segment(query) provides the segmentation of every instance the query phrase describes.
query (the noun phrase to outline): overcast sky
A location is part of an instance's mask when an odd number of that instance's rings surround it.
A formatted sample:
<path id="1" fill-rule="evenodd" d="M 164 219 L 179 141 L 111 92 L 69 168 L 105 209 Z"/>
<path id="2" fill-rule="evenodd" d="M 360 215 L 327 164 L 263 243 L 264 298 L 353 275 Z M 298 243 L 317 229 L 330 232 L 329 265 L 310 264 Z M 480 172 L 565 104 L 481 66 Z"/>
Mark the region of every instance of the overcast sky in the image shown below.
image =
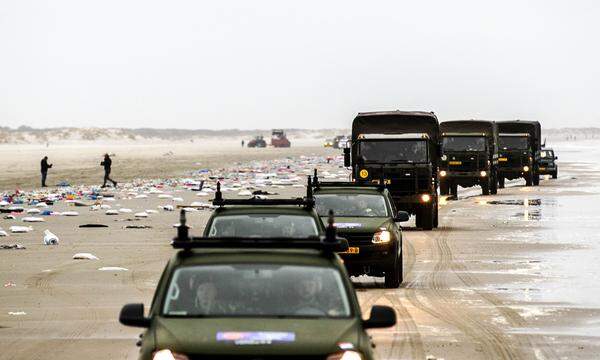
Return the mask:
<path id="1" fill-rule="evenodd" d="M 596 1 L 299 1 L 173 1 L 125 0 L 106 1 L 58 0 L 46 1 L 0 1 L 0 125 L 46 127 L 69 126 L 192 128 L 348 127 L 358 111 L 405 109 L 435 111 L 441 120 L 467 118 L 506 119 L 523 118 L 540 120 L 545 127 L 598 126 L 600 115 L 600 4 Z"/>

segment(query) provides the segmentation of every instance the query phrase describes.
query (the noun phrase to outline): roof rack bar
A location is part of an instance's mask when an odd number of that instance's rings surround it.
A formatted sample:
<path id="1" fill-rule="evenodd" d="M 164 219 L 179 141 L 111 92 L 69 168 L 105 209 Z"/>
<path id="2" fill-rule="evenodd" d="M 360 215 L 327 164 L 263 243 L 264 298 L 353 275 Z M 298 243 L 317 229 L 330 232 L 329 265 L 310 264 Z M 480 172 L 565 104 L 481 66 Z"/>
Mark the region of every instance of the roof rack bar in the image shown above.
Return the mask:
<path id="1" fill-rule="evenodd" d="M 216 199 L 213 200 L 213 204 L 218 206 L 233 205 L 287 205 L 308 206 L 312 206 L 312 201 L 305 199 L 301 198 L 289 199 L 269 199 L 252 198 L 248 199 L 222 199 L 219 201 Z"/>
<path id="2" fill-rule="evenodd" d="M 346 239 L 336 237 L 334 241 L 327 241 L 323 238 L 294 239 L 286 238 L 221 238 L 199 237 L 195 237 L 188 241 L 182 241 L 178 239 L 174 239 L 171 244 L 173 248 L 179 249 L 210 248 L 247 248 L 251 249 L 255 248 L 262 249 L 311 249 L 338 252 L 347 250 L 348 244 Z"/>

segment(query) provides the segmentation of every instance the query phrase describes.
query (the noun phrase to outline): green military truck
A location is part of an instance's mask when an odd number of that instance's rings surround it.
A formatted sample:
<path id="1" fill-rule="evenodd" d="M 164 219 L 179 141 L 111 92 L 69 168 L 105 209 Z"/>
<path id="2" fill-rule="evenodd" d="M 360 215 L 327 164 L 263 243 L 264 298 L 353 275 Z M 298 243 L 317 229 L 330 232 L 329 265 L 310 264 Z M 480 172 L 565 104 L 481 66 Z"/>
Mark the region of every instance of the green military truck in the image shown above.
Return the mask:
<path id="1" fill-rule="evenodd" d="M 279 359 L 368 360 L 373 359 L 372 342 L 365 329 L 393 326 L 396 322 L 395 310 L 386 306 L 372 306 L 369 319 L 363 320 L 358 300 L 343 263 L 336 253 L 348 249 L 347 241 L 336 236 L 331 217 L 325 236 L 291 237 L 190 237 L 183 210 L 177 236 L 171 243 L 177 251 L 167 264 L 160 279 L 147 316 L 142 303 L 128 304 L 122 308 L 119 319 L 123 325 L 145 328 L 140 340 L 140 360 L 249 359 Z"/>
<path id="2" fill-rule="evenodd" d="M 513 179 L 524 178 L 526 182 L 526 186 L 539 185 L 539 165 L 541 145 L 541 124 L 537 121 L 514 120 L 512 121 L 497 121 L 499 133 L 499 187 L 504 188 L 506 179 L 512 180 Z"/>
<path id="3" fill-rule="evenodd" d="M 416 215 L 416 227 L 428 230 L 438 226 L 438 165 L 440 154 L 440 135 L 438 119 L 433 112 L 388 111 L 390 112 L 373 112 L 359 113 L 353 121 L 352 128 L 351 148 L 344 151 L 344 162 L 346 167 L 352 167 L 352 179 L 360 183 L 384 183 L 392 196 L 396 208 Z"/>
<path id="4" fill-rule="evenodd" d="M 498 187 L 498 127 L 493 121 L 477 120 L 457 120 L 441 122 L 440 129 L 442 136 L 442 155 L 439 168 L 440 194 L 445 195 L 457 195 L 457 186 L 466 187 L 481 186 L 483 195 L 496 194 Z"/>

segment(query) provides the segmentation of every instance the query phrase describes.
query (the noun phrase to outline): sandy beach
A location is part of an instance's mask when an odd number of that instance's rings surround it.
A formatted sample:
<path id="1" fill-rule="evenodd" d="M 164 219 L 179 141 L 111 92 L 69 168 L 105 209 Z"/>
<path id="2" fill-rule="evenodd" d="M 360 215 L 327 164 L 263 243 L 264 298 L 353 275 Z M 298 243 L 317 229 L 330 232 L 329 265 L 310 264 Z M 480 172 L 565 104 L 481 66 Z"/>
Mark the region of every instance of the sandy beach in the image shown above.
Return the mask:
<path id="1" fill-rule="evenodd" d="M 565 144 L 555 147 L 561 160 L 558 180 L 542 180 L 540 187 L 525 187 L 522 181 L 511 182 L 495 196 L 480 196 L 479 188 L 461 189 L 458 200 L 443 201 L 440 211 L 440 228 L 430 232 L 416 230 L 412 219 L 404 229 L 404 282 L 399 290 L 384 289 L 382 279 L 363 277 L 354 279 L 363 310 L 376 303 L 395 307 L 399 322 L 394 328 L 372 331 L 380 359 L 552 359 L 556 358 L 591 359 L 600 351 L 600 302 L 595 295 L 600 293 L 596 275 L 600 269 L 599 225 L 600 173 L 597 150 L 588 144 Z M 136 339 L 141 330 L 122 326 L 117 321 L 120 308 L 129 302 L 144 302 L 148 307 L 163 267 L 174 252 L 169 246 L 178 218 L 177 212 L 158 210 L 158 206 L 208 202 L 211 196 L 200 196 L 180 185 L 161 184 L 162 193 L 182 198 L 181 203 L 125 184 L 128 180 L 188 177 L 196 169 L 245 168 L 252 160 L 267 165 L 278 159 L 287 159 L 292 164 L 303 164 L 302 156 L 314 155 L 319 169 L 338 175 L 345 171 L 338 160 L 327 165 L 325 158 L 340 152 L 311 144 L 284 149 L 242 149 L 237 143 L 215 144 L 182 144 L 64 147 L 6 146 L 0 146 L 0 189 L 31 188 L 37 187 L 40 153 L 45 153 L 55 165 L 49 176 L 49 185 L 64 180 L 74 184 L 99 184 L 102 174 L 99 165 L 103 151 L 115 153 L 113 176 L 124 183 L 124 188 L 106 190 L 115 197 L 111 208 L 127 208 L 133 211 L 109 217 L 103 210 L 92 211 L 91 206 L 77 206 L 60 201 L 51 207 L 55 211 L 77 211 L 79 216 L 48 216 L 43 223 L 26 224 L 17 219 L 0 219 L 0 227 L 6 230 L 13 225 L 31 225 L 34 231 L 0 238 L 0 244 L 22 243 L 24 250 L 0 250 L 0 355 L 0 359 L 136 359 Z M 211 210 L 188 213 L 193 234 L 201 232 Z M 267 188 L 284 196 L 301 195 L 302 187 L 274 186 Z M 45 228 L 60 236 L 60 245 L 46 246 L 41 242 Z M 100 260 L 73 260 L 72 255 L 82 252 L 95 254 Z M 150 209 L 160 212 L 134 221 L 133 213 Z M 107 228 L 78 228 L 87 223 L 106 224 Z M 103 267 L 123 267 L 126 271 L 99 271 Z M 126 229 L 131 224 L 152 226 L 148 229 Z M 307 162 L 300 177 L 311 171 Z"/>

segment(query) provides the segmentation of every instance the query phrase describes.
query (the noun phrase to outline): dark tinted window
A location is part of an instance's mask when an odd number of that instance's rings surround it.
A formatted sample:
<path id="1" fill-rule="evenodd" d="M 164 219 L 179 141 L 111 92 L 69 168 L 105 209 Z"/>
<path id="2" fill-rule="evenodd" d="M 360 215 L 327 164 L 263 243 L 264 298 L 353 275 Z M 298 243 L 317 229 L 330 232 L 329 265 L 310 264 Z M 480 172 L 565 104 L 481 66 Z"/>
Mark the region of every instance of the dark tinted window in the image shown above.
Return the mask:
<path id="1" fill-rule="evenodd" d="M 449 136 L 443 138 L 443 151 L 485 151 L 486 147 L 486 137 L 468 136 Z"/>
<path id="2" fill-rule="evenodd" d="M 235 236 L 242 237 L 289 237 L 304 238 L 319 235 L 317 225 L 314 218 L 309 216 L 293 215 L 267 214 L 251 214 L 247 215 L 230 215 L 218 216 L 214 218 L 209 229 L 208 236 L 213 237 L 231 237 Z"/>
<path id="3" fill-rule="evenodd" d="M 499 140 L 499 145 L 500 149 L 505 150 L 512 150 L 510 149 L 523 150 L 528 149 L 528 137 L 522 136 L 501 136 Z"/>
<path id="4" fill-rule="evenodd" d="M 358 154 L 363 161 L 369 162 L 369 161 L 381 163 L 401 163 L 405 162 L 414 163 L 422 163 L 427 162 L 427 142 L 423 140 L 363 140 L 359 143 Z"/>
<path id="5" fill-rule="evenodd" d="M 385 217 L 389 216 L 388 210 L 386 206 L 385 198 L 381 195 L 369 194 L 315 194 L 316 210 L 320 216 L 326 216 L 330 210 L 333 210 L 335 216 L 341 217 L 345 216 L 350 217 Z"/>

